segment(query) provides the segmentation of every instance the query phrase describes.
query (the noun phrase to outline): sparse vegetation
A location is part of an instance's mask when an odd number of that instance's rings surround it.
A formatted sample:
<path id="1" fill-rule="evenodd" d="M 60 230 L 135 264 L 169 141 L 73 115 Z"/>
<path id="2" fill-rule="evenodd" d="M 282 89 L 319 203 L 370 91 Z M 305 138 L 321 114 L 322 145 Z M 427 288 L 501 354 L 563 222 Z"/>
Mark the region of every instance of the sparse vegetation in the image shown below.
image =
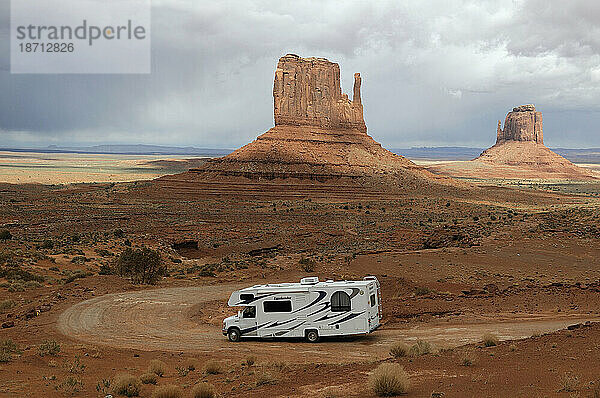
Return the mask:
<path id="1" fill-rule="evenodd" d="M 119 395 L 130 397 L 139 396 L 140 391 L 141 387 L 141 381 L 136 377 L 130 374 L 122 373 L 115 376 L 113 383 L 113 393 Z"/>
<path id="2" fill-rule="evenodd" d="M 302 257 L 299 261 L 302 270 L 308 273 L 314 272 L 315 270 L 315 261 L 309 258 Z"/>
<path id="3" fill-rule="evenodd" d="M 68 376 L 59 386 L 66 394 L 73 395 L 79 393 L 83 387 L 83 382 L 77 378 L 76 378 L 72 376 Z"/>
<path id="4" fill-rule="evenodd" d="M 0 230 L 0 240 L 8 240 L 12 239 L 12 235 L 9 230 L 3 229 L 4 230 Z"/>
<path id="5" fill-rule="evenodd" d="M 401 365 L 392 363 L 383 363 L 377 367 L 370 377 L 370 383 L 374 393 L 378 396 L 394 396 L 406 393 L 408 391 L 410 383 L 409 382 L 408 376 L 404 369 Z"/>
<path id="6" fill-rule="evenodd" d="M 192 398 L 212 398 L 216 397 L 216 393 L 215 389 L 213 385 L 208 383 L 200 383 L 193 387 L 191 395 Z"/>
<path id="7" fill-rule="evenodd" d="M 9 339 L 0 342 L 0 363 L 5 363 L 10 362 L 13 358 L 13 354 L 20 354 L 21 352 L 18 347 L 16 343 L 15 344 L 13 340 Z"/>
<path id="8" fill-rule="evenodd" d="M 277 379 L 272 373 L 263 370 L 263 371 L 258 372 L 256 376 L 256 381 L 255 383 L 257 387 L 259 387 L 265 385 L 276 384 L 278 380 Z"/>
<path id="9" fill-rule="evenodd" d="M 77 354 L 72 362 L 68 364 L 67 368 L 70 373 L 78 374 L 79 373 L 83 373 L 85 369 L 86 365 L 81 362 L 80 358 Z"/>
<path id="10" fill-rule="evenodd" d="M 497 346 L 499 342 L 498 337 L 495 335 L 491 333 L 486 333 L 482 338 L 483 345 L 486 347 L 490 347 Z"/>
<path id="11" fill-rule="evenodd" d="M 400 358 L 409 355 L 411 348 L 406 344 L 402 342 L 398 342 L 394 344 L 393 344 L 391 348 L 390 349 L 390 355 L 395 358 Z"/>
<path id="12" fill-rule="evenodd" d="M 141 249 L 136 249 L 128 248 L 123 251 L 117 260 L 116 267 L 116 273 L 121 276 L 130 277 L 133 283 L 144 284 L 155 284 L 160 278 L 166 274 L 167 270 L 163 262 L 159 252 L 145 247 Z"/>
<path id="13" fill-rule="evenodd" d="M 183 390 L 179 386 L 173 385 L 163 385 L 165 386 L 160 386 L 156 388 L 153 392 L 151 396 L 153 398 L 179 398 L 183 397 Z"/>
<path id="14" fill-rule="evenodd" d="M 462 362 L 461 361 L 462 366 L 464 366 L 468 367 L 473 365 L 474 364 L 474 360 L 473 359 L 470 355 L 467 355 L 463 357 Z"/>
<path id="15" fill-rule="evenodd" d="M 206 363 L 205 368 L 205 373 L 210 374 L 217 374 L 221 373 L 222 368 L 221 363 L 215 360 L 210 360 Z"/>
<path id="16" fill-rule="evenodd" d="M 247 356 L 243 364 L 245 364 L 247 366 L 253 366 L 256 360 L 256 357 L 254 355 L 250 355 L 248 356 Z"/>
<path id="17" fill-rule="evenodd" d="M 434 348 L 431 344 L 431 343 L 421 340 L 417 340 L 415 344 L 411 346 L 410 351 L 410 355 L 415 357 L 418 356 L 429 354 L 433 352 Z"/>
<path id="18" fill-rule="evenodd" d="M 560 388 L 557 392 L 575 392 L 579 384 L 579 381 L 577 377 L 572 375 L 566 374 L 565 374 L 561 377 L 560 384 Z"/>
<path id="19" fill-rule="evenodd" d="M 38 350 L 40 356 L 57 356 L 61 350 L 61 347 L 59 343 L 54 340 L 45 340 L 39 345 Z"/>
<path id="20" fill-rule="evenodd" d="M 153 373 L 147 372 L 149 373 L 145 373 L 140 376 L 140 379 L 143 384 L 156 384 L 157 382 L 157 375 Z"/>
<path id="21" fill-rule="evenodd" d="M 152 373 L 160 377 L 161 377 L 166 373 L 167 369 L 167 365 L 162 361 L 155 359 L 156 360 L 151 360 L 148 367 L 148 373 Z"/>
<path id="22" fill-rule="evenodd" d="M 13 308 L 16 304 L 14 300 L 4 300 L 0 301 L 0 313 L 2 313 L 8 311 Z"/>

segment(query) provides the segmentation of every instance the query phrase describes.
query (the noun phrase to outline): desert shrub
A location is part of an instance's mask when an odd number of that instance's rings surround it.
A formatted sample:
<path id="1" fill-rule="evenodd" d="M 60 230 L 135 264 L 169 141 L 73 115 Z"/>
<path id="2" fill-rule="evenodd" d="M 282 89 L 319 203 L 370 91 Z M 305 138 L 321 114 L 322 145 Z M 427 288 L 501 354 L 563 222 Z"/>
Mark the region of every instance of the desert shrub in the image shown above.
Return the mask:
<path id="1" fill-rule="evenodd" d="M 373 390 L 377 396 L 393 396 L 406 393 L 409 387 L 409 381 L 408 376 L 401 365 L 390 363 L 383 363 L 377 367 L 370 377 L 370 383 Z"/>
<path id="2" fill-rule="evenodd" d="M 65 391 L 66 394 L 73 395 L 79 393 L 83 387 L 83 382 L 80 380 L 72 376 L 68 376 L 58 387 Z"/>
<path id="3" fill-rule="evenodd" d="M 269 366 L 275 369 L 280 372 L 286 371 L 288 369 L 288 365 L 286 362 L 282 361 L 273 361 L 269 363 Z"/>
<path id="4" fill-rule="evenodd" d="M 113 393 L 119 395 L 127 396 L 128 397 L 139 396 L 140 391 L 141 387 L 141 381 L 133 375 L 123 373 L 115 376 L 113 383 Z"/>
<path id="5" fill-rule="evenodd" d="M 42 286 L 43 286 L 40 282 L 32 280 L 33 281 L 27 281 L 24 285 L 24 287 L 27 289 L 34 288 L 38 288 Z"/>
<path id="6" fill-rule="evenodd" d="M 16 304 L 14 300 L 3 300 L 1 301 L 0 302 L 0 313 L 8 311 L 13 308 Z"/>
<path id="7" fill-rule="evenodd" d="M 153 392 L 151 396 L 153 398 L 179 398 L 183 397 L 183 393 L 182 389 L 178 386 L 172 385 L 163 385 L 165 386 L 160 386 L 156 388 Z"/>
<path id="8" fill-rule="evenodd" d="M 314 272 L 315 268 L 315 261 L 309 258 L 302 257 L 299 261 L 302 270 L 306 272 Z"/>
<path id="9" fill-rule="evenodd" d="M 426 287 L 417 287 L 415 290 L 415 295 L 420 296 L 428 295 L 432 293 L 432 290 Z"/>
<path id="10" fill-rule="evenodd" d="M 411 356 L 419 356 L 431 353 L 433 352 L 433 346 L 428 342 L 420 340 L 418 340 L 415 344 L 411 346 L 410 351 Z"/>
<path id="11" fill-rule="evenodd" d="M 216 397 L 216 393 L 213 385 L 208 383 L 201 383 L 197 385 L 192 389 L 191 397 L 194 398 L 212 398 Z"/>
<path id="12" fill-rule="evenodd" d="M 498 337 L 495 335 L 491 333 L 487 333 L 482 337 L 482 341 L 485 347 L 490 347 L 497 346 L 499 342 Z"/>
<path id="13" fill-rule="evenodd" d="M 12 239 L 12 235 L 9 230 L 3 229 L 4 230 L 0 230 L 0 240 L 8 240 Z"/>
<path id="14" fill-rule="evenodd" d="M 102 394 L 103 395 L 107 395 L 108 391 L 110 391 L 110 388 L 111 384 L 110 380 L 104 379 L 101 380 L 101 381 L 97 383 L 96 387 L 96 391 Z"/>
<path id="15" fill-rule="evenodd" d="M 190 371 L 194 371 L 196 369 L 197 365 L 195 360 L 191 359 L 190 359 L 186 361 L 184 365 L 186 369 Z"/>
<path id="16" fill-rule="evenodd" d="M 24 282 L 33 280 L 39 282 L 43 282 L 45 278 L 41 275 L 34 274 L 28 271 L 18 268 L 11 267 L 11 268 L 6 267 L 2 267 L 0 270 L 0 278 L 4 278 L 10 281 L 14 281 L 18 280 Z"/>
<path id="17" fill-rule="evenodd" d="M 559 392 L 571 392 L 576 391 L 577 388 L 579 384 L 579 381 L 577 377 L 568 374 L 564 374 L 566 375 L 563 375 L 560 381 L 560 387 Z"/>
<path id="18" fill-rule="evenodd" d="M 102 264 L 99 269 L 98 274 L 101 275 L 110 275 L 112 274 L 112 270 L 110 266 L 105 264 Z"/>
<path id="19" fill-rule="evenodd" d="M 148 371 L 149 373 L 153 373 L 158 376 L 161 377 L 165 374 L 167 369 L 167 365 L 163 362 L 159 360 L 155 359 L 156 360 L 151 360 L 148 367 Z"/>
<path id="20" fill-rule="evenodd" d="M 256 357 L 254 355 L 251 355 L 247 356 L 244 362 L 244 364 L 248 366 L 252 366 L 254 365 L 256 361 Z"/>
<path id="21" fill-rule="evenodd" d="M 39 355 L 43 357 L 47 355 L 52 356 L 56 356 L 60 352 L 61 348 L 60 344 L 54 340 L 45 340 L 39 345 L 38 349 Z"/>
<path id="22" fill-rule="evenodd" d="M 47 239 L 43 241 L 40 246 L 40 249 L 53 249 L 54 247 L 54 243 L 51 239 Z"/>
<path id="23" fill-rule="evenodd" d="M 258 373 L 257 374 L 255 383 L 257 387 L 263 386 L 265 385 L 276 384 L 278 380 L 277 379 L 273 374 L 267 371 L 262 371 Z"/>
<path id="24" fill-rule="evenodd" d="M 221 363 L 217 361 L 213 360 L 211 360 L 206 363 L 205 368 L 205 372 L 208 374 L 217 374 L 221 373 Z"/>
<path id="25" fill-rule="evenodd" d="M 468 355 L 467 355 L 465 356 L 464 356 L 461 362 L 462 365 L 468 367 L 473 365 L 474 361 L 472 357 Z"/>
<path id="26" fill-rule="evenodd" d="M 69 372 L 75 374 L 79 373 L 83 373 L 85 369 L 85 364 L 82 363 L 79 356 L 77 355 L 76 355 L 73 361 L 74 362 L 69 363 L 67 367 Z"/>
<path id="27" fill-rule="evenodd" d="M 410 351 L 410 347 L 406 344 L 402 342 L 396 342 L 398 343 L 394 343 L 390 349 L 390 355 L 395 358 L 400 358 L 409 355 Z"/>
<path id="28" fill-rule="evenodd" d="M 16 343 L 9 339 L 0 342 L 0 363 L 6 363 L 12 361 L 13 354 L 17 354 L 21 353 Z"/>
<path id="29" fill-rule="evenodd" d="M 157 382 L 157 378 L 156 374 L 148 372 L 149 373 L 145 373 L 140 376 L 140 379 L 143 384 L 156 384 Z"/>
<path id="30" fill-rule="evenodd" d="M 122 252 L 117 260 L 116 267 L 116 273 L 122 276 L 130 277 L 133 283 L 150 284 L 155 284 L 167 271 L 159 252 L 146 247 L 138 249 L 127 248 Z"/>
<path id="31" fill-rule="evenodd" d="M 113 234 L 117 238 L 121 238 L 125 236 L 123 235 L 125 235 L 123 230 L 121 229 L 116 229 Z"/>
<path id="32" fill-rule="evenodd" d="M 184 377 L 188 375 L 190 371 L 189 370 L 187 367 L 180 366 L 176 366 L 176 368 L 175 368 L 179 377 Z"/>

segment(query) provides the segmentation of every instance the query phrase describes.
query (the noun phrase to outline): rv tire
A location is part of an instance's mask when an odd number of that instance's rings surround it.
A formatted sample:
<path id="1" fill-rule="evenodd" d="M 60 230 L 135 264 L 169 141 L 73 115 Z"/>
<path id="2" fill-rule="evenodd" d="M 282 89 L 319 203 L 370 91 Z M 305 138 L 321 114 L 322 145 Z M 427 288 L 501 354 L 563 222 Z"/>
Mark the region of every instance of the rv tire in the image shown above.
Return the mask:
<path id="1" fill-rule="evenodd" d="M 315 343 L 319 341 L 319 335 L 317 330 L 309 330 L 305 332 L 306 341 L 311 343 Z"/>
<path id="2" fill-rule="evenodd" d="M 233 327 L 228 330 L 228 339 L 232 342 L 239 342 L 241 335 L 241 333 L 239 329 L 235 327 Z"/>

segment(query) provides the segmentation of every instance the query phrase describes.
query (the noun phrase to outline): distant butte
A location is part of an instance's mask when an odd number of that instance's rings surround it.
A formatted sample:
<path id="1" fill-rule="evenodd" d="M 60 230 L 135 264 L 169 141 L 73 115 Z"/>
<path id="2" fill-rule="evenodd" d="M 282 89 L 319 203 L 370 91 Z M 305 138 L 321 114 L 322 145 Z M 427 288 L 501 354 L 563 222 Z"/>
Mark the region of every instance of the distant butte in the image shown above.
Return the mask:
<path id="1" fill-rule="evenodd" d="M 431 171 L 447 175 L 462 177 L 482 178 L 533 179 L 567 179 L 580 180 L 597 179 L 593 172 L 578 166 L 552 151 L 544 145 L 542 115 L 532 104 L 517 106 L 507 114 L 503 129 L 500 121 L 498 122 L 496 144 L 482 153 L 479 157 L 470 162 L 456 163 L 450 163 L 429 167 Z"/>
<path id="2" fill-rule="evenodd" d="M 287 54 L 279 59 L 275 72 L 273 88 L 274 110 L 274 127 L 258 137 L 252 142 L 224 157 L 207 161 L 205 165 L 178 176 L 165 177 L 169 180 L 217 181 L 226 179 L 243 178 L 237 183 L 253 184 L 278 180 L 287 184 L 293 181 L 306 183 L 327 182 L 331 185 L 344 185 L 345 181 L 376 176 L 395 179 L 396 183 L 404 185 L 417 181 L 421 183 L 440 179 L 407 159 L 383 148 L 368 134 L 363 115 L 363 103 L 361 97 L 361 75 L 355 72 L 352 100 L 341 90 L 339 65 L 322 58 L 302 58 L 293 54 Z"/>

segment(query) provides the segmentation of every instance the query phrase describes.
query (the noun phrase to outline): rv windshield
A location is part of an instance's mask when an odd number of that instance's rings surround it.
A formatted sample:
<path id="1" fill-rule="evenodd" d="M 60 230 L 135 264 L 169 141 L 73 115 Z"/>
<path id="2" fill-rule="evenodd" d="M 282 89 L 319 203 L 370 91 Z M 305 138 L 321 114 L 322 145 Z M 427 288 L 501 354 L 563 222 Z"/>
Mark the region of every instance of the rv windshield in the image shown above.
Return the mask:
<path id="1" fill-rule="evenodd" d="M 256 307 L 254 306 L 247 306 L 243 311 L 242 313 L 242 317 L 245 318 L 255 318 L 256 312 Z"/>

